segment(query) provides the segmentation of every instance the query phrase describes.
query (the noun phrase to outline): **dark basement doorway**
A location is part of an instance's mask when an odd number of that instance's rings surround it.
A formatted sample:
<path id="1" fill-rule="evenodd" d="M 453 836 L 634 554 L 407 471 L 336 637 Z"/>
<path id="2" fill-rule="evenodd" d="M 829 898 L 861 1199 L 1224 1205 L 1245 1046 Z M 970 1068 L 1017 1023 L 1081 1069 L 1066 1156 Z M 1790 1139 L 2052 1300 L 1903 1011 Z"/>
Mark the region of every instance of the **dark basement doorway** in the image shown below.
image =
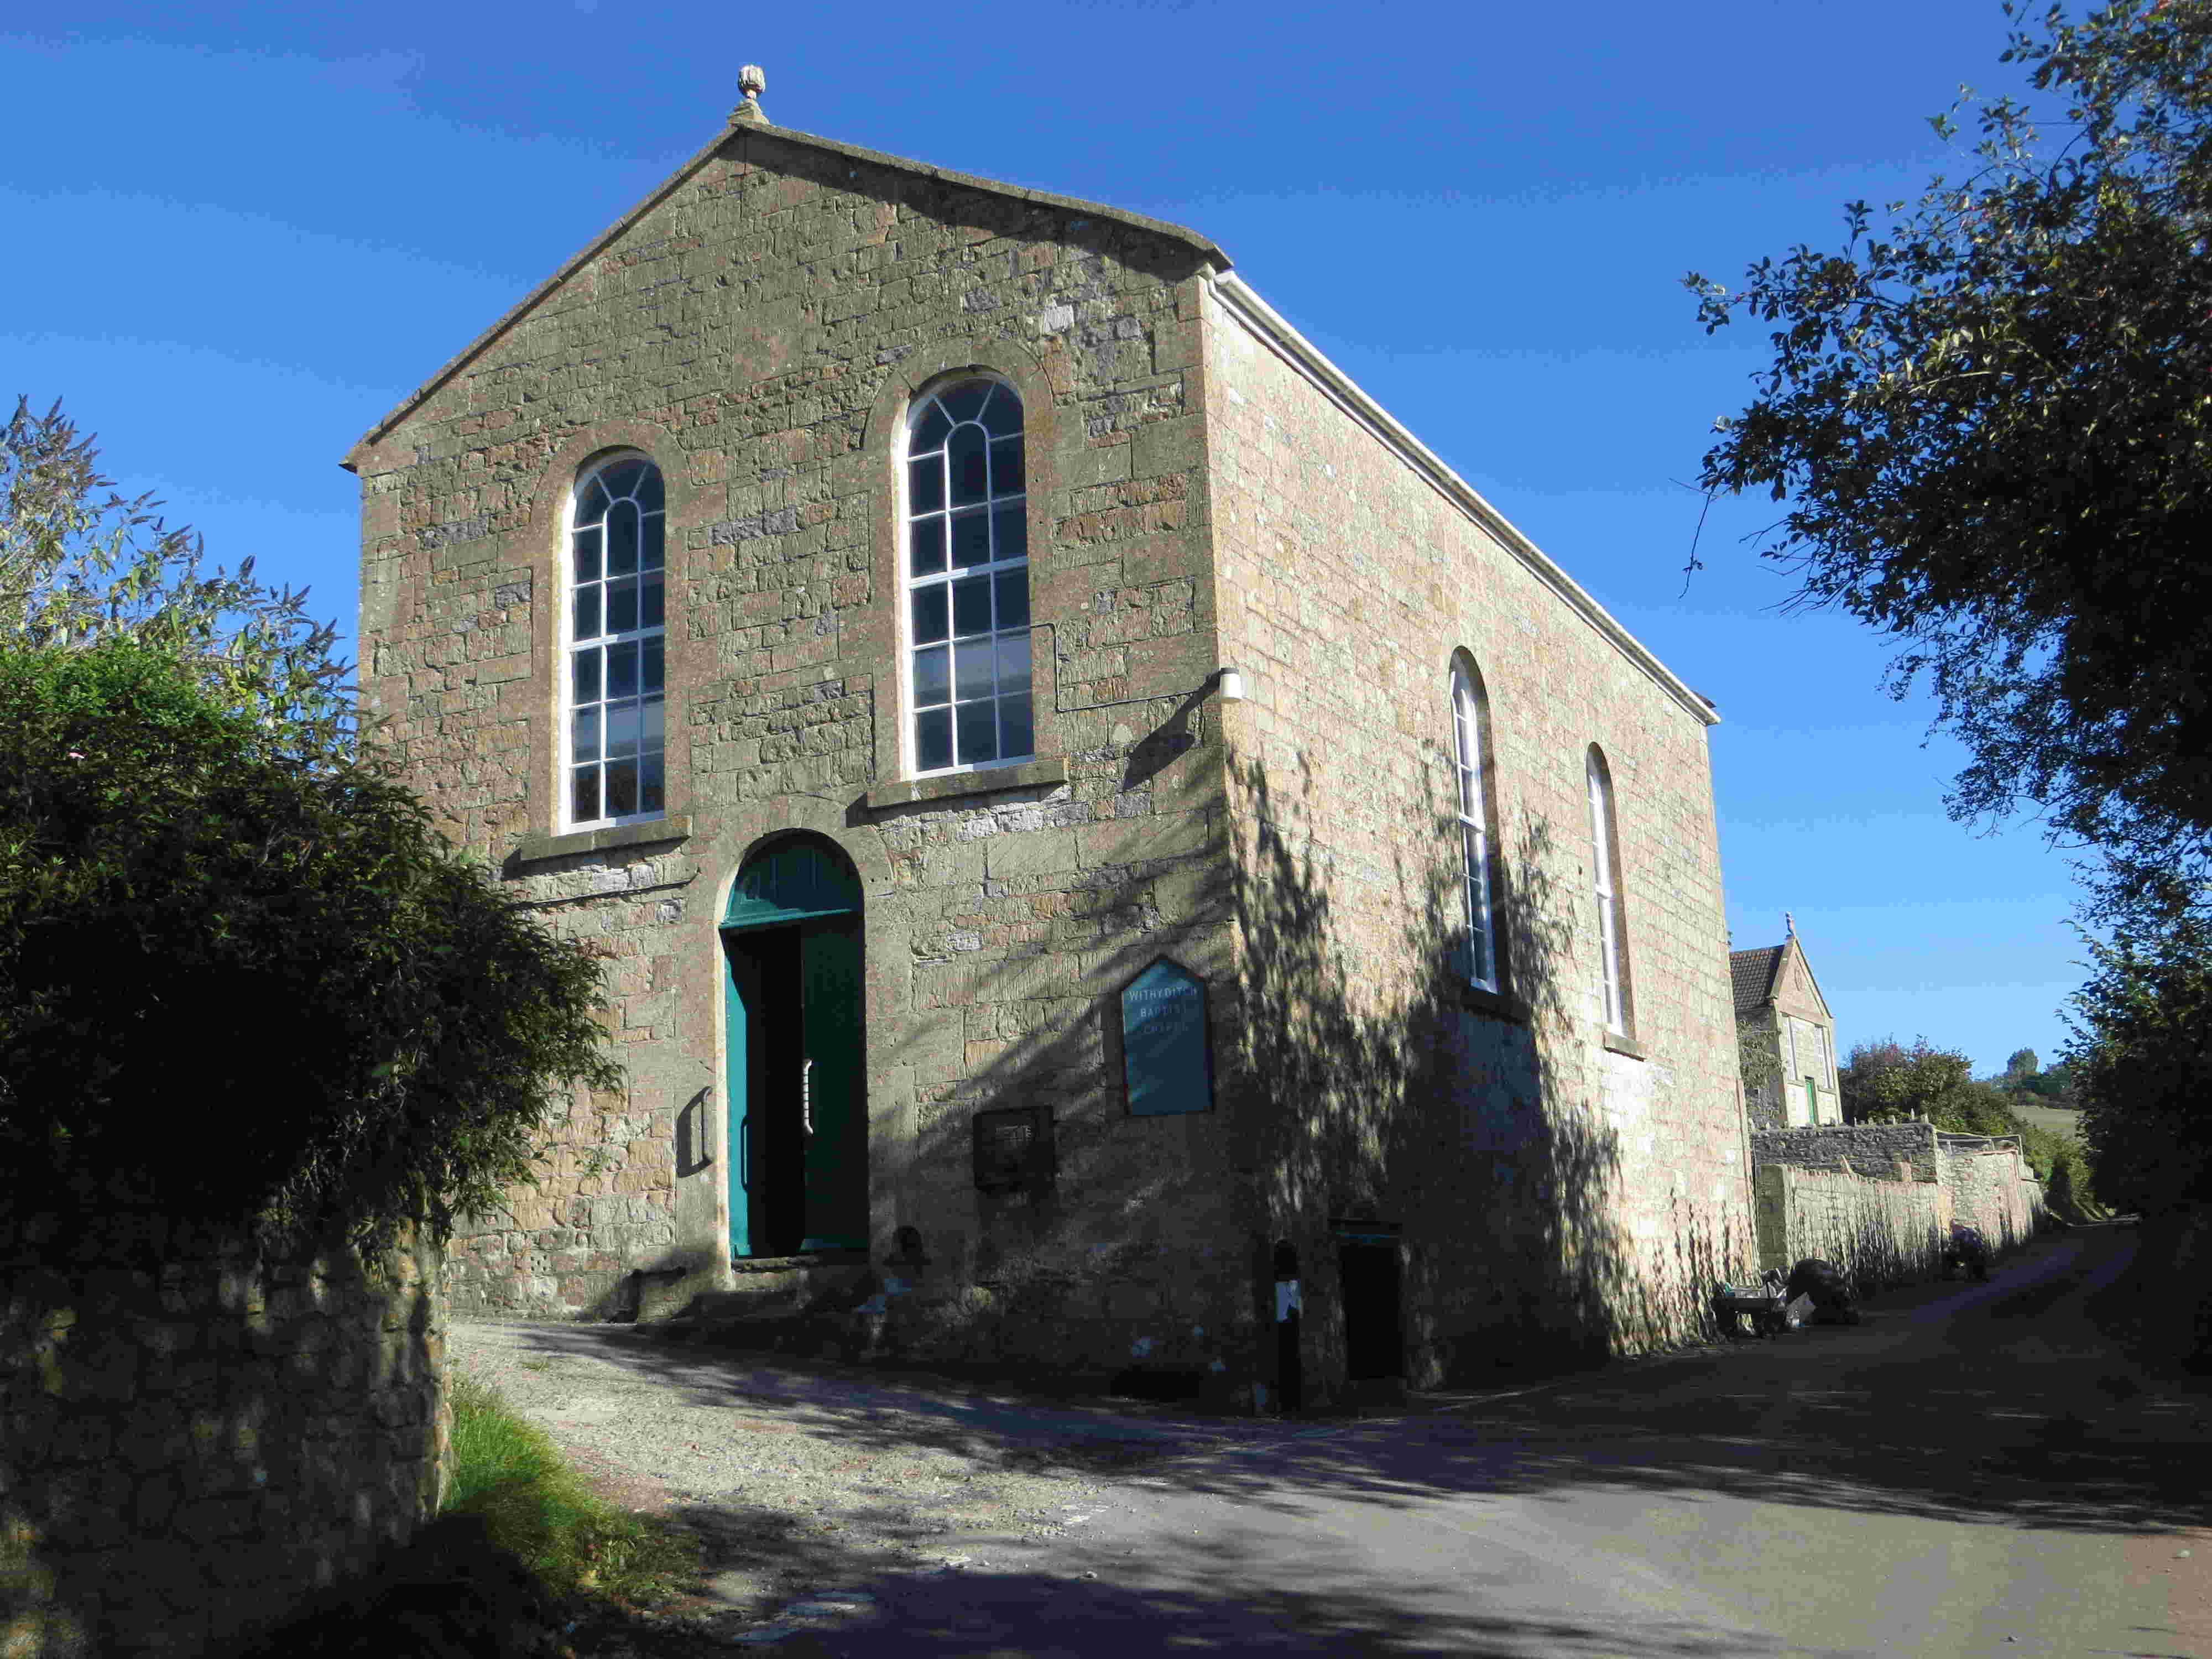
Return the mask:
<path id="1" fill-rule="evenodd" d="M 1371 1234 L 1347 1237 L 1339 1234 L 1339 1265 L 1346 1328 L 1347 1379 L 1352 1381 L 1393 1378 L 1405 1375 L 1401 1272 L 1399 1241 L 1395 1237 Z"/>

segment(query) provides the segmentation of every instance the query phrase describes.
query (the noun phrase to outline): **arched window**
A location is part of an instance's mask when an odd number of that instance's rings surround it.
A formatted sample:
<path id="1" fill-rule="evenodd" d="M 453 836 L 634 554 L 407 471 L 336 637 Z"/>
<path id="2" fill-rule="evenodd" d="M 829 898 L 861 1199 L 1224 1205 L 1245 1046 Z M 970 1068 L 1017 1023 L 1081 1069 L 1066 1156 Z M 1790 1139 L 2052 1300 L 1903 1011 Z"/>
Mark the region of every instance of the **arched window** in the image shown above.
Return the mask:
<path id="1" fill-rule="evenodd" d="M 1013 388 L 994 380 L 975 378 L 917 399 L 908 427 L 905 526 L 908 599 L 908 687 L 913 720 L 914 769 L 919 773 L 968 769 L 1030 757 L 1034 752 L 1022 407 Z"/>
<path id="2" fill-rule="evenodd" d="M 569 828 L 580 828 L 657 817 L 665 813 L 665 503 L 662 477 L 651 460 L 629 453 L 606 459 L 580 477 L 571 504 L 566 637 L 566 763 Z"/>
<path id="3" fill-rule="evenodd" d="M 1486 713 L 1475 674 L 1463 661 L 1453 664 L 1450 687 L 1455 762 L 1457 817 L 1462 875 L 1464 939 L 1460 965 L 1469 984 L 1494 993 L 1501 989 L 1492 893 L 1492 846 L 1486 788 Z"/>
<path id="4" fill-rule="evenodd" d="M 1594 744 L 1587 752 L 1586 772 L 1593 848 L 1594 887 L 1598 915 L 1605 1024 L 1609 1030 L 1628 1036 L 1632 1014 L 1619 871 L 1619 846 L 1610 773 L 1601 750 Z"/>

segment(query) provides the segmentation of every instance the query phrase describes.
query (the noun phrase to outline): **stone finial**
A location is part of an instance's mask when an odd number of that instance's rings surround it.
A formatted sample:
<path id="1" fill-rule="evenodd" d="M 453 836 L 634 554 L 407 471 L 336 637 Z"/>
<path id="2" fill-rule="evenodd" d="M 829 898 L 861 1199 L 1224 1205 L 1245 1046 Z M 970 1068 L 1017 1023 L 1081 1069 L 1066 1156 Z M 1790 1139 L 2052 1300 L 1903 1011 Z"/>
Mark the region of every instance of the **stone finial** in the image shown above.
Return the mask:
<path id="1" fill-rule="evenodd" d="M 741 67 L 739 73 L 739 86 L 744 100 L 731 112 L 731 122 L 765 122 L 765 116 L 758 100 L 765 89 L 764 70 L 759 65 L 747 64 Z"/>
<path id="2" fill-rule="evenodd" d="M 1794 937 L 1795 933 L 1794 916 L 1791 913 L 1785 911 L 1785 931 L 1787 936 Z"/>

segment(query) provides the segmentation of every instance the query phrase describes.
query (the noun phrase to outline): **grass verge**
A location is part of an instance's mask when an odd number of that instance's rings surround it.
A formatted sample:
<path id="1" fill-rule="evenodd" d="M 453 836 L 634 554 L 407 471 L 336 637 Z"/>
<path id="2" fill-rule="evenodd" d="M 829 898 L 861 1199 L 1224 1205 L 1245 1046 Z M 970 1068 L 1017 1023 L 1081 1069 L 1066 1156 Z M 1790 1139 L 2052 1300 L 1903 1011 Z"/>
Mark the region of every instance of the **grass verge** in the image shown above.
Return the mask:
<path id="1" fill-rule="evenodd" d="M 473 1516 L 483 1522 L 494 1544 L 514 1556 L 550 1594 L 564 1598 L 581 1594 L 629 1606 L 647 1604 L 672 1595 L 697 1571 L 697 1547 L 690 1534 L 659 1521 L 624 1512 L 596 1496 L 543 1431 L 513 1412 L 495 1389 L 472 1378 L 454 1373 L 447 1389 L 453 1414 L 451 1477 L 444 1513 Z"/>

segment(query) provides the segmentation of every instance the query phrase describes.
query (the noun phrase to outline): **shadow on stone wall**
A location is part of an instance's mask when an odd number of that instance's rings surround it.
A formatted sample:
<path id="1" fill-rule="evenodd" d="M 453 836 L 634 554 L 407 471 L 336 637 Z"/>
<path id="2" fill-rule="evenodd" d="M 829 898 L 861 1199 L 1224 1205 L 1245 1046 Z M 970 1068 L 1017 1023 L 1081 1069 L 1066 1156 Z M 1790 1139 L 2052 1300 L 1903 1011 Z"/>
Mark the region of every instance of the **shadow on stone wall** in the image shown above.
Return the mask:
<path id="1" fill-rule="evenodd" d="M 1570 857 L 1541 821 L 1525 825 L 1502 865 L 1498 897 L 1509 997 L 1471 998 L 1455 964 L 1462 931 L 1456 817 L 1439 804 L 1420 836 L 1399 838 L 1389 871 L 1357 870 L 1310 834 L 1306 814 L 1255 761 L 1237 763 L 1231 781 L 1233 820 L 1246 837 L 1172 923 L 1163 919 L 1154 885 L 1190 866 L 1105 870 L 1072 896 L 1112 951 L 1090 974 L 1120 984 L 1163 953 L 1199 967 L 1213 983 L 1217 1108 L 1232 1131 L 1223 1148 L 1164 1118 L 1130 1121 L 1121 1101 L 1117 1004 L 1004 1003 L 1037 957 L 979 966 L 973 999 L 1017 1024 L 988 1066 L 918 1112 L 916 1182 L 914 1214 L 929 1237 L 930 1263 L 882 1300 L 879 1339 L 890 1351 L 951 1359 L 1121 1364 L 1249 1378 L 1273 1376 L 1273 1247 L 1288 1241 L 1304 1263 L 1306 1377 L 1316 1399 L 1345 1379 L 1345 1310 L 1332 1221 L 1358 1217 L 1401 1224 L 1407 1376 L 1418 1387 L 1522 1367 L 1578 1364 L 1709 1334 L 1705 1294 L 1747 1255 L 1747 1217 L 1736 1238 L 1681 1197 L 1639 1249 L 1623 1212 L 1624 1158 L 1578 1026 Z M 1041 1106 L 1051 1114 L 1036 1180 L 1017 1191 L 967 1195 L 975 1112 Z M 959 1236 L 929 1217 L 974 1213 L 974 1237 Z"/>
<path id="2" fill-rule="evenodd" d="M 1457 849 L 1456 814 L 1436 803 L 1423 834 L 1399 843 L 1386 923 L 1364 914 L 1304 830 L 1304 816 L 1255 763 L 1240 767 L 1235 782 L 1256 835 L 1236 873 L 1233 904 L 1246 945 L 1249 998 L 1241 1030 L 1266 1212 L 1277 1235 L 1307 1242 L 1325 1267 L 1328 1218 L 1359 1211 L 1401 1217 L 1422 1235 L 1408 1266 L 1409 1373 L 1418 1386 L 1478 1377 L 1502 1367 L 1554 1368 L 1691 1338 L 1705 1330 L 1705 1293 L 1730 1255 L 1718 1226 L 1677 1199 L 1660 1255 L 1639 1254 L 1626 1224 L 1623 1149 L 1588 1070 L 1571 918 L 1580 891 L 1561 872 L 1573 863 L 1547 820 L 1523 821 L 1495 879 L 1508 1013 L 1474 1006 L 1457 967 L 1462 887 L 1456 859 L 1413 861 L 1404 847 Z M 1425 969 L 1397 985 L 1382 983 L 1345 942 L 1364 934 L 1379 946 L 1368 955 Z M 1324 1296 L 1325 1341 L 1340 1339 L 1341 1299 Z"/>
<path id="3" fill-rule="evenodd" d="M 242 1633 L 371 1565 L 436 1510 L 449 1427 L 442 1392 L 444 1328 L 434 1246 L 413 1240 L 374 1266 L 328 1244 L 262 1260 L 241 1240 L 131 1206 L 128 1194 L 101 1194 L 106 1207 L 66 1266 L 46 1263 L 56 1217 L 15 1217 L 0 1232 L 0 1266 L 7 1287 L 0 1332 L 0 1650 L 13 1659 L 143 1651 L 230 1652 Z"/>
<path id="4" fill-rule="evenodd" d="M 1812 1258 L 1827 1261 L 1844 1271 L 1856 1295 L 1942 1278 L 1949 1249 L 1950 1206 L 1938 1182 L 1885 1180 L 1834 1169 L 1805 1169 L 1774 1162 L 1755 1170 L 1754 1188 L 1761 1265 L 1789 1272 L 1798 1261 Z"/>

